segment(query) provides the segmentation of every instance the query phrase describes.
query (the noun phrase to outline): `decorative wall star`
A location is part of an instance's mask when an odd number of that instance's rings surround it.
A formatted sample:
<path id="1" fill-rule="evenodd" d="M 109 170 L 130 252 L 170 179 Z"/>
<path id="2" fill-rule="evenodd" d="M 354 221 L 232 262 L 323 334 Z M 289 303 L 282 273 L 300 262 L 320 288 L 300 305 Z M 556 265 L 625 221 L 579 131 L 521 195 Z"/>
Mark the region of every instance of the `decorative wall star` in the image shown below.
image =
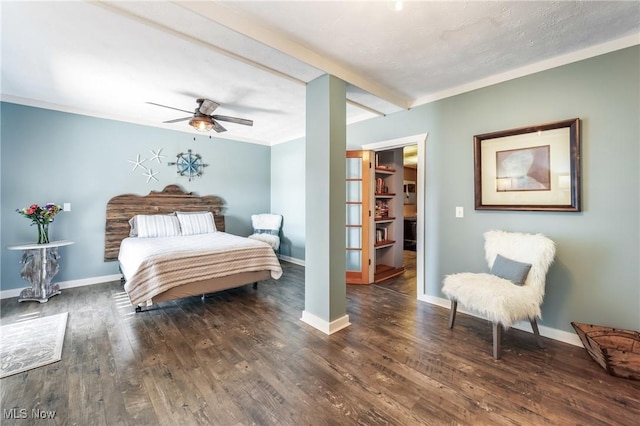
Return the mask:
<path id="1" fill-rule="evenodd" d="M 157 160 L 160 165 L 162 163 L 161 158 L 165 158 L 166 156 L 161 154 L 162 150 L 162 148 L 160 148 L 156 153 L 154 150 L 150 150 L 151 154 L 152 152 L 152 157 L 148 160 L 150 161 Z"/>
<path id="2" fill-rule="evenodd" d="M 148 160 L 146 159 L 140 159 L 140 154 L 138 154 L 135 161 L 133 160 L 129 160 L 127 161 L 135 165 L 134 166 L 132 170 L 133 171 L 134 171 L 139 167 L 146 171 L 147 169 L 146 167 L 141 164 Z"/>
<path id="3" fill-rule="evenodd" d="M 149 183 L 151 179 L 158 181 L 158 179 L 154 176 L 158 174 L 158 172 L 153 172 L 153 170 L 151 169 L 147 169 L 143 176 L 147 177 L 147 183 Z"/>

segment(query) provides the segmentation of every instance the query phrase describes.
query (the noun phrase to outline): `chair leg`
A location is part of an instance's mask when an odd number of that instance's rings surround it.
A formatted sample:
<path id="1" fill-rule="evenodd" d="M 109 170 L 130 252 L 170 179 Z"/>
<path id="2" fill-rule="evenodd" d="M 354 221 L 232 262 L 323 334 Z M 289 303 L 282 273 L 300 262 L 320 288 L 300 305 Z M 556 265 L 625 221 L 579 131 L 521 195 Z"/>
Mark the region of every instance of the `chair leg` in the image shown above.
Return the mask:
<path id="1" fill-rule="evenodd" d="M 493 358 L 497 360 L 500 359 L 501 355 L 500 351 L 501 339 L 501 325 L 498 323 L 493 323 Z"/>
<path id="2" fill-rule="evenodd" d="M 452 329 L 454 325 L 456 315 L 457 307 L 457 301 L 451 300 L 451 304 L 449 322 L 449 328 Z"/>
<path id="3" fill-rule="evenodd" d="M 543 349 L 545 348 L 544 342 L 542 340 L 539 331 L 536 319 L 534 318 L 530 319 L 530 321 L 532 328 L 533 332 L 535 336 L 539 347 Z"/>

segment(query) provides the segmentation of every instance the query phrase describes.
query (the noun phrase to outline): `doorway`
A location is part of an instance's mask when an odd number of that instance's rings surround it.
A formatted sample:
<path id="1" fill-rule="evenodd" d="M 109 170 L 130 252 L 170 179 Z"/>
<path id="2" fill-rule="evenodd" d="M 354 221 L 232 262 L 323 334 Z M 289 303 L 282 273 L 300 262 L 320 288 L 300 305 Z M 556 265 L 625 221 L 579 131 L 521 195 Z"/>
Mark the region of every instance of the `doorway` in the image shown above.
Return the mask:
<path id="1" fill-rule="evenodd" d="M 416 266 L 417 244 L 417 202 L 416 198 L 417 192 L 417 143 L 399 148 L 394 148 L 393 151 L 402 151 L 403 167 L 402 173 L 403 189 L 402 194 L 403 206 L 400 220 L 402 224 L 402 234 L 400 238 L 402 245 L 402 264 L 404 268 L 404 272 L 400 275 L 375 283 L 379 286 L 406 295 L 417 298 Z M 384 154 L 388 150 L 380 150 L 375 153 Z"/>
<path id="2" fill-rule="evenodd" d="M 363 145 L 362 149 L 368 149 L 378 152 L 402 148 L 404 166 L 403 183 L 405 203 L 403 207 L 404 234 L 403 243 L 403 260 L 405 271 L 402 275 L 380 282 L 375 285 L 406 295 L 417 298 L 424 294 L 425 237 L 424 203 L 426 183 L 424 166 L 425 162 L 427 133 L 409 137 Z"/>

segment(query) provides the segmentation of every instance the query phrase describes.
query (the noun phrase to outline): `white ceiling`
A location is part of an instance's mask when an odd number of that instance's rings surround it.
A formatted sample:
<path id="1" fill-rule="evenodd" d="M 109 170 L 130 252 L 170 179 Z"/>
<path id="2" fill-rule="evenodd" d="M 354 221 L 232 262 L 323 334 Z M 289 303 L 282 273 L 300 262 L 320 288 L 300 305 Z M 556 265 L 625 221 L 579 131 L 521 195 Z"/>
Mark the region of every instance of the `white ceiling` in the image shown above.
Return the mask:
<path id="1" fill-rule="evenodd" d="M 406 109 L 427 102 L 594 55 L 640 43 L 640 1 L 545 2 L 483 1 L 459 2 L 404 1 L 402 11 L 394 11 L 394 1 L 228 1 L 170 2 L 162 1 L 120 2 L 17 2 L 1 0 L 2 28 L 1 95 L 6 101 L 192 132 L 186 121 L 162 125 L 162 121 L 189 115 L 144 103 L 153 102 L 192 111 L 199 96 L 221 103 L 216 113 L 255 120 L 252 127 L 222 122 L 228 131 L 217 136 L 272 145 L 305 135 L 305 84 L 328 72 L 348 82 L 348 123 Z"/>

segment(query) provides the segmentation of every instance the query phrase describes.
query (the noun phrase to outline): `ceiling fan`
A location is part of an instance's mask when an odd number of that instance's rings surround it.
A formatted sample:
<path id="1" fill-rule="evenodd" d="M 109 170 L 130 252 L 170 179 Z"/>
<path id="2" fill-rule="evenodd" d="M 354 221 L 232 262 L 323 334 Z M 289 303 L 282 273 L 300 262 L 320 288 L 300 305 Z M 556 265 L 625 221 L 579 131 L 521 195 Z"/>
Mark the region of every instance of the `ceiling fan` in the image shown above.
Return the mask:
<path id="1" fill-rule="evenodd" d="M 227 130 L 217 121 L 223 121 L 250 126 L 253 126 L 253 120 L 214 114 L 212 113 L 221 105 L 208 99 L 198 98 L 197 101 L 198 105 L 191 116 L 165 121 L 163 123 L 173 123 L 190 119 L 189 124 L 197 130 L 203 132 L 214 130 L 219 133 Z M 182 109 L 150 102 L 145 103 L 175 110 L 191 114 L 191 112 Z"/>

